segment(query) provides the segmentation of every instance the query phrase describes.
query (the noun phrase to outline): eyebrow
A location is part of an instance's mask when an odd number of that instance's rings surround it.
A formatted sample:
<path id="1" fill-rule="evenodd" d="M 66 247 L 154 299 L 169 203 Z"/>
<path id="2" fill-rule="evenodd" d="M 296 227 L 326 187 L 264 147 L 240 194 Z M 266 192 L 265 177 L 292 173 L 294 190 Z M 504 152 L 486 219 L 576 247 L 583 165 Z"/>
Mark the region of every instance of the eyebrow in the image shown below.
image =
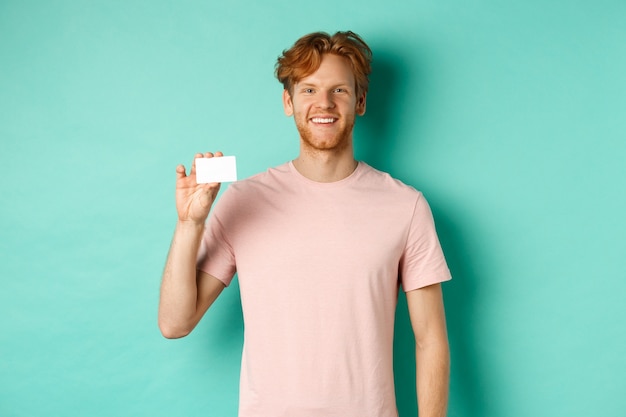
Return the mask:
<path id="1" fill-rule="evenodd" d="M 297 83 L 297 86 L 300 87 L 318 87 L 318 85 L 311 83 Z M 345 83 L 340 83 L 338 84 L 332 85 L 330 88 L 332 89 L 340 87 L 345 87 L 350 88 L 350 85 Z"/>

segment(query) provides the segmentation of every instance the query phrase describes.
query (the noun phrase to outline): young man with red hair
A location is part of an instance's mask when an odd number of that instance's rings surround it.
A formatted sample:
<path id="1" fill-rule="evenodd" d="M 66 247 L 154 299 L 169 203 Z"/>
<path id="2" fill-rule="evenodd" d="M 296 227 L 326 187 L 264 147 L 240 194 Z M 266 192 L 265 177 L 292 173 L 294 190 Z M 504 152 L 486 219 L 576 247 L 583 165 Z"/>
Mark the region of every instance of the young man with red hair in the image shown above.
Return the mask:
<path id="1" fill-rule="evenodd" d="M 188 334 L 237 272 L 240 286 L 245 327 L 240 388 L 239 417 L 397 417 L 392 359 L 395 312 L 399 287 L 405 291 L 416 342 L 418 408 L 421 417 L 442 417 L 446 413 L 449 371 L 449 352 L 440 282 L 450 279 L 428 205 L 420 192 L 353 158 L 353 128 L 356 117 L 365 114 L 371 51 L 362 39 L 352 32 L 339 32 L 331 36 L 321 32 L 303 36 L 277 60 L 276 75 L 284 87 L 283 103 L 286 116 L 293 116 L 300 136 L 300 153 L 295 160 L 230 185 L 212 210 L 220 184 L 196 184 L 194 163 L 188 176 L 182 164 L 177 167 L 176 204 L 179 218 L 163 276 L 159 309 L 159 326 L 165 337 L 174 338 Z M 208 158 L 221 156 L 220 152 L 195 155 Z"/>

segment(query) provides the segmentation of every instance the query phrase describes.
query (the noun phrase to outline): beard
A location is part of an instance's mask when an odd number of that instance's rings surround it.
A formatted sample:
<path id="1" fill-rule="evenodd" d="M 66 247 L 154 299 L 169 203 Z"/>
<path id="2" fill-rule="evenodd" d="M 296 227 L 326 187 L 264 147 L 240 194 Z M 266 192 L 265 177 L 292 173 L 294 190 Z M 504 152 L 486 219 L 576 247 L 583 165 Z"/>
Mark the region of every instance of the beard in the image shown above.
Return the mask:
<path id="1" fill-rule="evenodd" d="M 338 129 L 331 132 L 322 133 L 313 131 L 310 126 L 306 117 L 301 117 L 294 120 L 302 142 L 304 146 L 310 150 L 319 151 L 334 151 L 343 150 L 351 145 L 353 128 L 355 123 L 354 117 L 344 119 L 339 119 L 334 123 L 339 123 L 343 120 L 345 121 Z"/>

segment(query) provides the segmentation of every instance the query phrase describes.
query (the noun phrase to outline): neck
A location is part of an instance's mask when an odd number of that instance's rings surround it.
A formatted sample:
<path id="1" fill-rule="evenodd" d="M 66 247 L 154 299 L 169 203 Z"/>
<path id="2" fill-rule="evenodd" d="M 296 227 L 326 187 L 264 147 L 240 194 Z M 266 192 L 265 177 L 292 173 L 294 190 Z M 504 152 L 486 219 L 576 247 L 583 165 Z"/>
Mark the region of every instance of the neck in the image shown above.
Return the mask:
<path id="1" fill-rule="evenodd" d="M 326 183 L 339 181 L 347 177 L 353 173 L 358 164 L 354 157 L 351 147 L 341 152 L 333 151 L 324 151 L 301 148 L 300 154 L 297 158 L 293 160 L 293 164 L 300 174 L 313 181 Z"/>

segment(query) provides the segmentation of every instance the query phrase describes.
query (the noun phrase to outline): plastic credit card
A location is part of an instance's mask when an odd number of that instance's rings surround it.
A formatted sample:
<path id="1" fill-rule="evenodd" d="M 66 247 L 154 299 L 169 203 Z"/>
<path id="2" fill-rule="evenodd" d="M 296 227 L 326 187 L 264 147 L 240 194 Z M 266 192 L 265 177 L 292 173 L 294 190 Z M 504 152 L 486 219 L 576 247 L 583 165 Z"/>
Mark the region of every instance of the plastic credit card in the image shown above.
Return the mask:
<path id="1" fill-rule="evenodd" d="M 230 182 L 237 181 L 236 160 L 235 156 L 221 156 L 223 157 L 201 158 L 195 158 L 196 180 L 197 183 Z"/>

